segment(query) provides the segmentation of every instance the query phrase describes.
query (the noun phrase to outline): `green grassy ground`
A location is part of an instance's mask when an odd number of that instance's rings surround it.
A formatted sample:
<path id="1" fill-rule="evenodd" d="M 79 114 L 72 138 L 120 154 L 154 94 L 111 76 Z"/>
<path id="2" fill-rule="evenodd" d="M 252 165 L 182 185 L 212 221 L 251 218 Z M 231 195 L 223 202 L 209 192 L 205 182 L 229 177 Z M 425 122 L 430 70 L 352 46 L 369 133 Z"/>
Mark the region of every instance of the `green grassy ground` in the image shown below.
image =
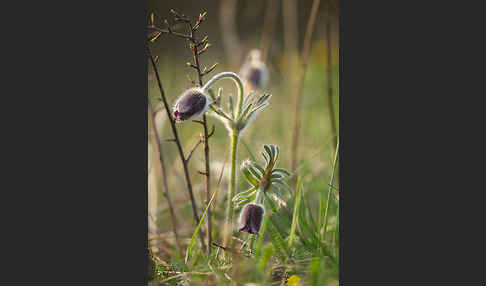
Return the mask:
<path id="1" fill-rule="evenodd" d="M 155 193 L 148 199 L 157 200 L 150 216 L 153 225 L 149 233 L 150 245 L 156 266 L 151 274 L 154 278 L 149 285 L 287 285 L 291 285 L 294 278 L 287 282 L 292 275 L 297 275 L 301 285 L 338 285 L 339 245 L 338 228 L 339 185 L 337 181 L 338 169 L 333 167 L 335 148 L 331 140 L 325 59 L 326 46 L 323 41 L 315 41 L 312 46 L 312 52 L 303 87 L 302 124 L 299 141 L 299 162 L 295 174 L 287 181 L 293 190 L 282 194 L 287 206 L 267 206 L 266 219 L 256 243 L 255 252 L 248 258 L 247 247 L 241 248 L 242 242 L 248 240 L 248 234 L 234 231 L 234 248 L 242 253 L 234 254 L 214 246 L 210 256 L 203 252 L 197 239 L 190 258 L 186 264 L 183 259 L 188 245 L 196 227 L 186 189 L 182 167 L 174 142 L 162 143 L 170 195 L 174 204 L 179 234 L 184 245 L 183 254 L 179 253 L 176 248 L 166 201 L 162 194 L 159 169 L 152 166 L 157 163 L 158 157 L 149 158 L 149 176 L 154 176 L 154 180 L 149 182 L 149 192 Z M 290 170 L 291 146 L 295 96 L 286 92 L 284 88 L 288 71 L 282 70 L 282 58 L 275 54 L 270 59 L 270 81 L 265 91 L 272 94 L 270 106 L 262 112 L 245 133 L 239 146 L 238 163 L 253 156 L 259 163 L 264 161 L 260 154 L 264 144 L 277 144 L 280 148 L 280 156 L 276 166 Z M 222 169 L 229 155 L 230 138 L 224 126 L 215 117 L 209 117 L 209 125 L 215 125 L 216 131 L 210 142 L 211 174 L 211 192 L 218 190 L 213 206 L 213 241 L 221 246 L 227 196 L 229 165 Z M 185 65 L 186 58 L 175 57 L 168 54 L 159 53 L 158 67 L 167 97 L 171 104 L 184 89 L 191 86 L 186 77 L 189 70 Z M 194 190 L 200 215 L 204 212 L 205 190 L 205 178 L 196 172 L 204 169 L 204 154 L 201 147 L 195 151 L 189 165 Z M 198 123 L 187 122 L 177 126 L 186 155 L 198 139 L 202 129 Z M 171 138 L 171 131 L 163 109 L 158 124 L 162 139 Z M 331 67 L 333 72 L 334 110 L 338 111 L 338 66 L 335 61 Z M 155 79 L 149 82 L 149 95 L 154 105 L 158 107 L 160 94 Z M 248 183 L 239 172 L 237 181 L 239 192 L 248 189 Z M 222 85 L 225 93 L 237 93 L 229 80 Z M 212 74 L 227 70 L 223 62 Z M 335 173 L 334 183 L 329 186 L 334 169 Z M 223 176 L 220 185 L 217 180 L 223 170 Z M 200 229 L 206 233 L 206 221 Z M 209 54 L 223 54 L 213 49 Z M 297 177 L 302 184 L 296 188 Z M 204 62 L 212 62 L 210 57 Z M 235 218 L 240 210 L 236 209 Z"/>

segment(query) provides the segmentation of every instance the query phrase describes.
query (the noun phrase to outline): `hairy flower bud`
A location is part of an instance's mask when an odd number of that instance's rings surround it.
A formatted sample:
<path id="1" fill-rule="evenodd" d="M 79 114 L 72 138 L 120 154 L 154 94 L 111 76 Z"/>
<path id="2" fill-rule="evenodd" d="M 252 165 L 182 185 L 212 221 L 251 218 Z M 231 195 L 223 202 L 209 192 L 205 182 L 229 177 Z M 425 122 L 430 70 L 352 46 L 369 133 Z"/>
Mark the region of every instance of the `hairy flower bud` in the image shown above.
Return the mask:
<path id="1" fill-rule="evenodd" d="M 261 88 L 265 87 L 268 80 L 268 71 L 265 64 L 260 59 L 261 55 L 260 51 L 255 49 L 250 52 L 247 58 L 240 71 L 240 75 L 250 84 L 252 89 Z"/>
<path id="2" fill-rule="evenodd" d="M 192 88 L 183 92 L 176 102 L 174 106 L 174 110 L 173 114 L 176 121 L 179 123 L 186 120 L 192 119 L 201 115 L 205 112 L 211 103 L 211 98 L 207 95 L 204 92 L 201 88 Z"/>
<path id="3" fill-rule="evenodd" d="M 248 204 L 243 207 L 240 216 L 239 223 L 240 225 L 238 229 L 239 232 L 243 231 L 252 234 L 258 234 L 262 221 L 262 219 L 264 214 L 264 210 L 263 206 L 255 204 Z"/>

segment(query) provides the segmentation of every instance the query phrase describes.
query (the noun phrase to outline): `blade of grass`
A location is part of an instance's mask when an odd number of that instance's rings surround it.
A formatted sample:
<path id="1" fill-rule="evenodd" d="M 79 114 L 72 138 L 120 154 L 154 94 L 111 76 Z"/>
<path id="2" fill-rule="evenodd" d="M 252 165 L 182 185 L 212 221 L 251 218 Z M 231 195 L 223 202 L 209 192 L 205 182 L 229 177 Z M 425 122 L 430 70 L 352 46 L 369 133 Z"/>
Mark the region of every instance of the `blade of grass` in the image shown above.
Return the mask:
<path id="1" fill-rule="evenodd" d="M 187 264 L 188 258 L 190 257 L 195 241 L 201 226 L 208 211 L 214 199 L 217 192 L 214 192 L 211 199 L 206 207 L 206 208 L 194 232 L 192 237 L 188 248 L 186 254 L 185 260 L 185 264 Z"/>
<path id="2" fill-rule="evenodd" d="M 245 140 L 242 139 L 244 138 L 240 138 L 241 144 L 242 142 L 245 147 L 247 151 L 250 156 L 252 161 L 256 162 L 257 161 L 255 156 L 254 155 L 251 151 Z"/>
<path id="3" fill-rule="evenodd" d="M 324 217 L 324 224 L 323 228 L 322 239 L 320 240 L 324 241 L 327 226 L 328 218 L 328 213 L 330 201 L 331 197 L 330 197 L 332 190 L 330 186 L 328 190 L 328 195 L 327 199 L 325 212 Z M 333 164 L 332 169 L 331 177 L 329 185 L 333 185 L 334 177 L 338 155 L 339 145 L 339 139 L 336 146 L 336 150 Z"/>
<path id="4" fill-rule="evenodd" d="M 332 243 L 332 247 L 334 250 L 334 255 L 338 256 L 337 255 L 338 251 L 338 246 L 336 242 L 337 233 L 339 233 L 339 202 L 338 202 L 336 214 L 336 228 L 334 232 Z"/>
<path id="5" fill-rule="evenodd" d="M 294 245 L 296 227 L 299 219 L 299 211 L 301 199 L 302 189 L 303 187 L 301 182 L 301 178 L 300 175 L 297 179 L 297 185 L 296 196 L 294 205 L 292 221 L 290 233 L 288 242 L 289 246 L 289 249 L 292 249 L 293 243 Z"/>

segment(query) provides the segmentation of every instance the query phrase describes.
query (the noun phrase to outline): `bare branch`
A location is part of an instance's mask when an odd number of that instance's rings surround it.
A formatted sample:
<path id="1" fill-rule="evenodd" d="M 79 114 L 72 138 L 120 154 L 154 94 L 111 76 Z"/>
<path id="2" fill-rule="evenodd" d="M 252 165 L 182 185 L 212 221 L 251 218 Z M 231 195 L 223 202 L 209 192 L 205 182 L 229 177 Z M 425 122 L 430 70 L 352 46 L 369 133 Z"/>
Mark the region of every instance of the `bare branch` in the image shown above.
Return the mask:
<path id="1" fill-rule="evenodd" d="M 203 141 L 205 139 L 200 138 L 202 139 L 199 139 L 197 143 L 195 145 L 191 150 L 186 160 L 186 163 L 188 163 L 194 152 L 197 148 Z"/>
<path id="2" fill-rule="evenodd" d="M 199 218 L 197 210 L 197 206 L 195 201 L 187 165 L 185 161 L 185 157 L 182 148 L 178 135 L 178 133 L 175 124 L 174 118 L 172 117 L 172 113 L 167 101 L 160 78 L 159 73 L 150 49 L 148 45 L 146 47 L 148 56 L 151 62 L 153 69 L 155 73 L 158 85 L 162 100 L 170 122 L 172 131 L 174 136 L 174 140 L 178 148 L 179 155 L 183 166 L 185 176 L 190 199 L 194 217 L 197 226 L 199 222 Z M 202 231 L 200 231 L 199 235 L 202 245 L 204 245 L 204 236 Z"/>
<path id="3" fill-rule="evenodd" d="M 214 70 L 218 64 L 219 63 L 214 63 L 216 64 L 212 64 L 214 65 L 212 66 L 206 71 L 201 74 L 201 76 L 202 76 L 206 75 Z"/>
<path id="4" fill-rule="evenodd" d="M 209 138 L 214 134 L 215 130 L 215 126 L 213 124 L 211 132 L 208 134 L 207 138 Z"/>
<path id="5" fill-rule="evenodd" d="M 189 35 L 184 34 L 176 32 L 171 31 L 173 30 L 168 30 L 156 27 L 156 26 L 151 25 L 147 27 L 150 29 L 153 29 L 159 32 L 166 34 L 170 34 L 181 38 L 191 39 L 193 38 Z"/>
<path id="6" fill-rule="evenodd" d="M 192 122 L 198 123 L 204 125 L 205 123 L 203 121 L 197 120 L 192 120 Z"/>

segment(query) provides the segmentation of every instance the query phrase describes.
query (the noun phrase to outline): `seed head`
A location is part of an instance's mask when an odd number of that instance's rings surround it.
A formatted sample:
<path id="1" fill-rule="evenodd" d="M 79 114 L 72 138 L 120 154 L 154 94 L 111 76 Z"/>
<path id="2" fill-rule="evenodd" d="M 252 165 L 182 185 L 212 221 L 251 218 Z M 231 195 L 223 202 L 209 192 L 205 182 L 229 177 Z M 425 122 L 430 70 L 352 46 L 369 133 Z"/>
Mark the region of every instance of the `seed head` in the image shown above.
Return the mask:
<path id="1" fill-rule="evenodd" d="M 175 104 L 173 110 L 174 110 L 173 114 L 176 121 L 179 123 L 183 121 L 195 118 L 203 114 L 208 108 L 211 103 L 211 98 L 200 88 L 192 88 L 185 91 L 180 95 Z"/>
<path id="2" fill-rule="evenodd" d="M 239 232 L 243 231 L 252 234 L 258 234 L 262 221 L 263 216 L 264 214 L 264 210 L 263 206 L 256 204 L 248 204 L 243 207 L 240 216 L 239 223 L 240 225 L 238 229 Z"/>

